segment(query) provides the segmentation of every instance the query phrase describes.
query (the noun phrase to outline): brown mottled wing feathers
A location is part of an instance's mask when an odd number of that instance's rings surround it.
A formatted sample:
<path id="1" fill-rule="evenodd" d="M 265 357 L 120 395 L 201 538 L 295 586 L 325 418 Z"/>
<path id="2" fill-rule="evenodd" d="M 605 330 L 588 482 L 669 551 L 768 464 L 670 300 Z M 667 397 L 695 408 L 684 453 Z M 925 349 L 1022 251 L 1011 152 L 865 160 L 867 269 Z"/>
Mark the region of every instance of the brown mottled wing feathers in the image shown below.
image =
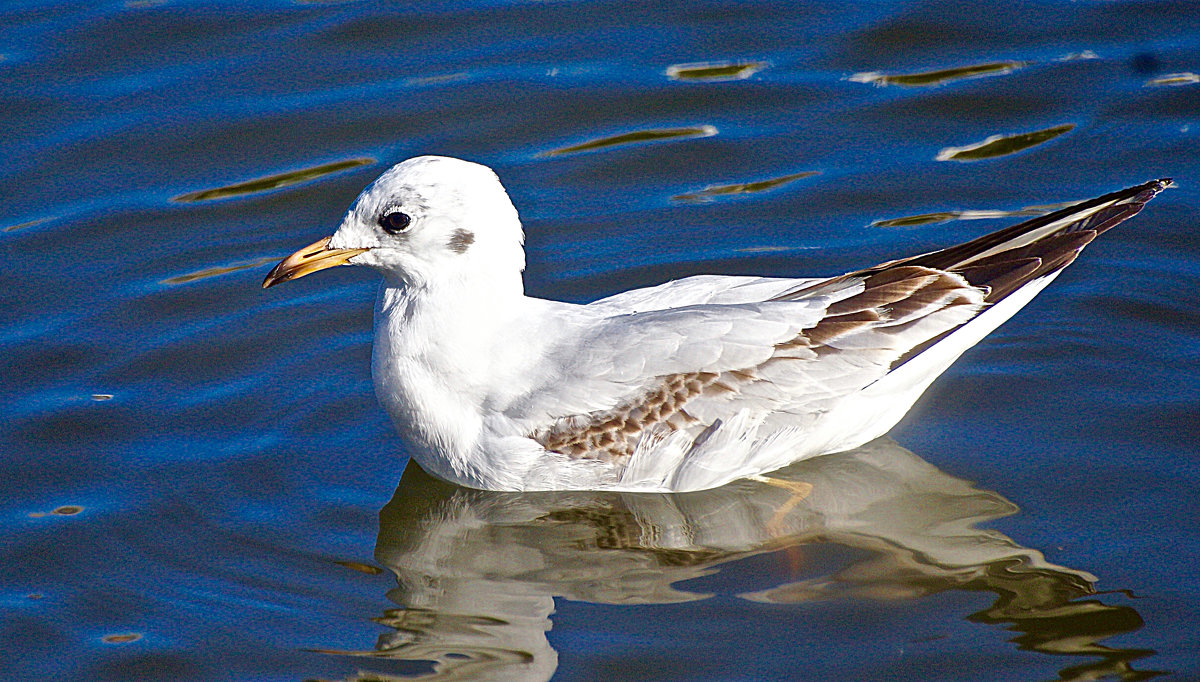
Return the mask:
<path id="1" fill-rule="evenodd" d="M 733 394 L 759 380 L 754 367 L 717 373 L 699 372 L 661 376 L 652 388 L 611 410 L 561 419 L 531 434 L 532 438 L 548 450 L 576 458 L 619 460 L 632 454 L 642 433 L 650 428 L 670 432 L 697 422 L 687 411 L 687 403 L 698 398 Z M 955 297 L 952 292 L 965 286 L 960 277 L 920 267 L 900 267 L 867 276 L 862 291 L 830 307 L 825 317 L 801 335 L 776 345 L 774 354 L 767 362 L 815 359 L 827 346 L 831 351 L 841 338 L 900 319 L 893 312 L 899 310 L 908 316 L 914 311 L 912 301 L 925 301 L 924 305 L 956 305 L 969 303 L 968 299 Z M 891 331 L 902 332 L 900 326 Z"/>
<path id="2" fill-rule="evenodd" d="M 632 454 L 642 432 L 650 428 L 659 427 L 671 430 L 695 421 L 684 409 L 684 405 L 691 399 L 704 394 L 717 394 L 734 390 L 720 381 L 720 375 L 709 372 L 663 375 L 658 385 L 637 399 L 623 404 L 612 410 L 559 420 L 550 426 L 534 433 L 530 436 L 548 450 L 574 457 L 586 457 L 608 460 L 624 458 Z"/>
<path id="3" fill-rule="evenodd" d="M 642 434 L 648 431 L 672 431 L 698 422 L 687 410 L 688 403 L 700 397 L 734 396 L 760 380 L 755 372 L 779 362 L 806 361 L 837 352 L 840 341 L 866 331 L 900 335 L 927 316 L 954 306 L 978 306 L 980 291 L 985 303 L 994 304 L 1034 280 L 1056 272 L 1072 262 L 1082 248 L 1100 234 L 1139 212 L 1145 203 L 1170 184 L 1170 180 L 1158 180 L 1095 198 L 943 250 L 895 261 L 802 286 L 774 297 L 769 301 L 800 301 L 862 285 L 861 291 L 830 304 L 823 319 L 794 338 L 776 345 L 774 355 L 761 366 L 717 373 L 701 371 L 660 376 L 650 390 L 610 410 L 560 419 L 530 435 L 545 448 L 575 458 L 624 459 L 633 453 Z M 955 329 L 950 329 L 920 341 L 892 363 L 892 369 L 930 347 Z M 1091 211 L 1090 215 L 1071 222 L 1071 217 Z"/>

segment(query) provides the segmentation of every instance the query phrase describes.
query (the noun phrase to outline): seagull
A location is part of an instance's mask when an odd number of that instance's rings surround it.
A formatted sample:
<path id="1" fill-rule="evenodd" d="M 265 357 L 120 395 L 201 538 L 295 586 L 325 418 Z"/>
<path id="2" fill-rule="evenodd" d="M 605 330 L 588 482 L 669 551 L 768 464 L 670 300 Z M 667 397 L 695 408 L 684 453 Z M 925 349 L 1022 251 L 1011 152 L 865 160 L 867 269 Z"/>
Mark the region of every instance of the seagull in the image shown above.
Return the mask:
<path id="1" fill-rule="evenodd" d="M 496 174 L 484 165 L 447 157 L 421 156 L 394 165 L 363 191 L 332 235 L 303 248 L 277 264 L 262 283 L 265 288 L 335 266 L 364 264 L 384 276 L 374 310 L 372 373 L 377 395 L 420 467 L 440 478 L 465 487 L 504 491 L 591 490 L 670 492 L 702 490 L 765 474 L 799 460 L 854 449 L 887 433 L 938 375 L 1050 283 L 1095 237 L 1134 215 L 1172 181 L 1156 180 L 1091 199 L 949 248 L 903 258 L 834 277 L 810 278 L 698 275 L 613 295 L 584 305 L 530 297 L 523 292 L 524 235 L 517 211 Z"/>

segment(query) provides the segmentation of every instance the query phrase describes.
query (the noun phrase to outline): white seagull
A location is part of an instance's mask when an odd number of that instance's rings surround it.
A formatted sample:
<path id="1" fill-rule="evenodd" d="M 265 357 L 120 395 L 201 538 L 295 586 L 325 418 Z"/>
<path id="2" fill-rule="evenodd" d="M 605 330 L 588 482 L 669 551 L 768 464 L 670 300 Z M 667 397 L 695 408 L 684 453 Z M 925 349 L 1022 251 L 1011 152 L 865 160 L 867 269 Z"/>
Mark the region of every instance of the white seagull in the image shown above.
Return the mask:
<path id="1" fill-rule="evenodd" d="M 1031 300 L 1096 236 L 1135 214 L 1171 181 L 1155 180 L 1084 202 L 947 249 L 900 259 L 827 279 L 700 275 L 614 295 L 583 306 L 525 296 L 523 234 L 518 214 L 496 174 L 485 166 L 452 158 L 421 156 L 393 166 L 362 193 L 332 236 L 307 246 L 280 262 L 262 283 L 267 287 L 337 265 L 366 265 L 385 277 L 376 303 L 372 370 L 376 393 L 422 468 L 452 483 L 482 489 L 512 491 L 604 489 L 659 492 L 700 490 L 772 471 L 798 460 L 857 447 L 889 432 L 936 377 L 964 352 Z"/>

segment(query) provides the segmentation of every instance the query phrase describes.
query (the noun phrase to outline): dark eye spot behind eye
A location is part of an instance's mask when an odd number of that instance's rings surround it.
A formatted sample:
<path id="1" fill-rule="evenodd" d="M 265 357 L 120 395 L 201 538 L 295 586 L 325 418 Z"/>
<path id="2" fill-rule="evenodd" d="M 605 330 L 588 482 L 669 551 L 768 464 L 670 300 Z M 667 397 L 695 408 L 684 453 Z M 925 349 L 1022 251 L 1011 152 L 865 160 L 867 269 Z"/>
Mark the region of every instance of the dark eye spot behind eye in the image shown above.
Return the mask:
<path id="1" fill-rule="evenodd" d="M 401 211 L 395 210 L 390 210 L 379 217 L 379 225 L 387 232 L 391 234 L 397 234 L 406 231 L 411 223 L 411 217 L 407 214 Z"/>
<path id="2" fill-rule="evenodd" d="M 457 229 L 451 236 L 448 242 L 448 248 L 452 251 L 458 254 L 462 254 L 466 252 L 475 239 L 473 232 L 462 229 Z"/>

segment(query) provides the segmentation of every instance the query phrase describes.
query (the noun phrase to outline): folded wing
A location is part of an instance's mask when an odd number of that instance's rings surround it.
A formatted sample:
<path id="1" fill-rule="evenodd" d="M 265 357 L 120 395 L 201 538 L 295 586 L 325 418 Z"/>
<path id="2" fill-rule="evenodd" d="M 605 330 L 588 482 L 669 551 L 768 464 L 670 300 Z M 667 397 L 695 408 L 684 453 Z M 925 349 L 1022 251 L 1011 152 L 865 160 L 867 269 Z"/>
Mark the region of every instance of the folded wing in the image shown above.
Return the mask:
<path id="1" fill-rule="evenodd" d="M 591 304 L 597 318 L 580 342 L 554 352 L 559 373 L 512 406 L 508 416 L 529 427 L 527 435 L 547 449 L 570 457 L 625 461 L 650 439 L 683 433 L 697 446 L 734 414 L 761 434 L 786 429 L 801 433 L 813 429 L 825 415 L 896 368 L 931 349 L 1007 297 L 1060 272 L 1093 238 L 1133 215 L 1171 181 L 1158 180 L 1090 200 L 947 249 L 887 263 L 830 279 L 808 280 L 702 276 L 623 294 Z"/>

